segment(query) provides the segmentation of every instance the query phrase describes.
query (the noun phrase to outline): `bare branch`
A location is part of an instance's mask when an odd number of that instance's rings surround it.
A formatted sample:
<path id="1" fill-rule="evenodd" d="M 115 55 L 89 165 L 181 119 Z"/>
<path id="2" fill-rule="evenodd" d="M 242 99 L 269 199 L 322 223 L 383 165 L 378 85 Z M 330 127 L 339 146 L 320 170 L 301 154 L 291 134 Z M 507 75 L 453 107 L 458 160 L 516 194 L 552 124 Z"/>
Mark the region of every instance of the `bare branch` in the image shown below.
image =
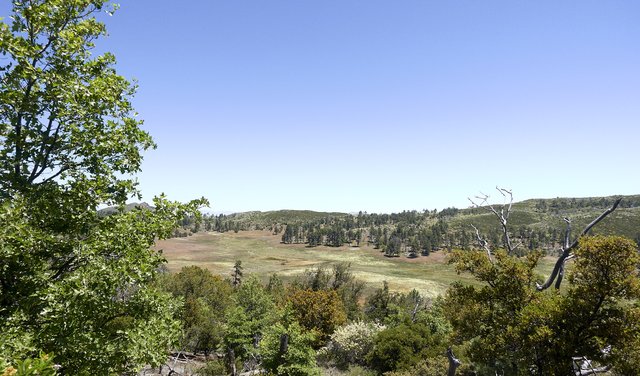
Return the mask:
<path id="1" fill-rule="evenodd" d="M 588 224 L 576 240 L 572 243 L 568 249 L 572 249 L 577 246 L 580 238 L 585 235 L 597 224 L 609 214 L 616 210 L 622 199 L 623 198 L 618 198 L 612 206 L 612 207 L 603 212 L 601 215 Z"/>
<path id="2" fill-rule="evenodd" d="M 567 228 L 566 228 L 564 245 L 563 249 L 565 249 L 569 248 L 570 237 L 571 231 L 571 220 L 567 217 L 563 218 L 563 219 L 567 224 Z"/>
<path id="3" fill-rule="evenodd" d="M 478 229 L 472 223 L 471 227 L 473 227 L 476 233 L 477 240 L 478 240 L 480 244 L 487 253 L 489 259 L 493 264 L 492 254 L 491 250 L 488 246 L 488 242 L 484 239 L 481 236 Z"/>
<path id="4" fill-rule="evenodd" d="M 599 216 L 586 226 L 585 228 L 575 240 L 569 245 L 570 220 L 569 222 L 566 218 L 568 225 L 567 233 L 565 237 L 565 246 L 561 249 L 562 253 L 558 259 L 551 274 L 545 283 L 541 285 L 536 283 L 536 287 L 539 292 L 550 287 L 561 271 L 563 271 L 565 261 L 571 256 L 571 250 L 577 246 L 581 237 L 585 235 L 598 223 L 617 208 L 622 199 L 623 198 L 618 198 L 610 208 L 606 210 Z M 556 288 L 560 288 L 560 283 L 556 283 Z"/>

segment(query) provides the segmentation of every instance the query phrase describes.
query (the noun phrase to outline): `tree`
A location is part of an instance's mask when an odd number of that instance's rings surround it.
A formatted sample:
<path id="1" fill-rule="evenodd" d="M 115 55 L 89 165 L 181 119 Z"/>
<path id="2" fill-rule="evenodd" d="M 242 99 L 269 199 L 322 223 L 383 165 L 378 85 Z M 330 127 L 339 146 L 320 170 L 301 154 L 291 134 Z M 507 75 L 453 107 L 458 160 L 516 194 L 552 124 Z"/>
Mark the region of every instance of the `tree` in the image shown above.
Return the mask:
<path id="1" fill-rule="evenodd" d="M 296 288 L 291 288 L 288 292 L 287 298 L 293 311 L 294 316 L 303 328 L 314 333 L 316 337 L 315 345 L 318 347 L 325 342 L 334 331 L 338 327 L 346 322 L 346 314 L 341 300 L 335 290 L 304 290 Z"/>
<path id="2" fill-rule="evenodd" d="M 640 353 L 637 346 L 640 332 L 640 311 L 634 303 L 640 296 L 640 279 L 637 267 L 640 257 L 632 241 L 617 237 L 583 237 L 576 251 L 576 261 L 568 279 L 570 283 L 563 294 L 558 291 L 538 292 L 535 288 L 537 278 L 534 269 L 541 254 L 533 253 L 521 259 L 508 256 L 505 251 L 494 252 L 493 263 L 482 252 L 457 252 L 452 259 L 459 271 L 468 271 L 485 284 L 481 287 L 455 285 L 449 290 L 446 301 L 446 311 L 454 330 L 454 337 L 459 341 L 467 341 L 467 356 L 488 373 L 549 375 L 548 374 L 570 374 L 572 357 L 581 356 L 624 374 L 638 372 Z"/>
<path id="3" fill-rule="evenodd" d="M 260 352 L 262 356 L 262 363 L 263 367 L 274 375 L 293 376 L 316 376 L 321 374 L 316 365 L 315 352 L 312 347 L 314 337 L 312 333 L 305 332 L 297 322 L 293 319 L 288 319 L 285 314 L 285 318 L 282 321 L 268 328 L 260 344 Z"/>
<path id="4" fill-rule="evenodd" d="M 322 358 L 326 358 L 334 363 L 340 368 L 345 369 L 350 365 L 356 364 L 361 365 L 366 365 L 365 356 L 371 351 L 376 335 L 386 327 L 372 322 L 366 322 L 358 321 L 338 328 L 331 336 L 331 338 L 327 346 L 321 349 L 320 354 Z"/>
<path id="5" fill-rule="evenodd" d="M 469 341 L 468 355 L 490 373 L 498 372 L 512 374 L 567 374 L 571 372 L 571 360 L 575 356 L 593 361 L 600 361 L 603 366 L 594 368 L 600 372 L 610 368 L 631 369 L 630 364 L 637 366 L 636 348 L 640 326 L 635 319 L 638 313 L 637 309 L 630 309 L 630 302 L 637 302 L 639 281 L 637 272 L 638 254 L 633 243 L 619 238 L 587 238 L 588 231 L 617 208 L 621 200 L 617 198 L 611 206 L 586 226 L 577 238 L 571 242 L 571 219 L 564 218 L 567 225 L 559 257 L 549 278 L 541 285 L 534 271 L 541 254 L 532 252 L 524 259 L 512 257 L 518 255 L 515 251 L 519 245 L 511 242 L 508 220 L 511 213 L 513 197 L 510 190 L 497 188 L 502 195 L 511 199 L 498 210 L 491 205 L 484 207 L 500 221 L 504 250 L 494 251 L 476 228 L 476 236 L 486 255 L 475 252 L 456 252 L 451 259 L 458 271 L 469 272 L 487 285 L 480 288 L 456 284 L 449 292 L 447 299 L 451 321 L 458 339 Z M 576 263 L 569 279 L 568 294 L 559 293 L 567 262 L 575 259 Z M 541 293 L 555 282 L 555 293 Z M 615 358 L 611 353 L 625 353 L 624 361 Z M 630 321 L 635 324 L 625 327 L 615 324 Z M 488 196 L 480 197 L 485 205 Z M 625 286 L 615 292 L 615 286 Z"/>
<path id="6" fill-rule="evenodd" d="M 276 321 L 277 317 L 276 307 L 274 301 L 255 276 L 251 276 L 237 288 L 234 297 L 235 306 L 231 307 L 226 313 L 227 319 L 227 330 L 225 334 L 225 343 L 228 348 L 233 350 L 236 356 L 246 360 L 251 359 L 257 355 L 257 348 L 261 338 L 265 330 Z"/>
<path id="7" fill-rule="evenodd" d="M 399 256 L 402 246 L 402 242 L 400 238 L 396 236 L 392 236 L 386 244 L 384 255 L 388 257 L 395 257 Z"/>
<path id="8" fill-rule="evenodd" d="M 202 352 L 206 355 L 215 350 L 221 344 L 223 335 L 224 313 L 232 304 L 231 297 L 232 289 L 229 283 L 218 276 L 213 276 L 209 270 L 195 266 L 182 267 L 181 272 L 166 277 L 163 286 L 167 290 L 177 297 L 185 300 L 184 308 L 176 314 L 183 324 L 183 348 L 193 352 Z"/>
<path id="9" fill-rule="evenodd" d="M 390 371 L 410 369 L 426 358 L 435 357 L 439 354 L 444 353 L 444 338 L 432 332 L 428 326 L 420 323 L 408 323 L 386 329 L 378 333 L 374 341 L 373 346 L 366 359 L 370 366 L 381 374 Z"/>
<path id="10" fill-rule="evenodd" d="M 131 105 L 131 99 L 136 87 L 115 72 L 115 57 L 108 53 L 93 57 L 90 52 L 98 38 L 106 33 L 105 26 L 92 16 L 108 8 L 106 0 L 77 1 L 51 0 L 35 0 L 26 2 L 13 1 L 12 25 L 0 23 L 0 133 L 0 280 L 0 368 L 6 363 L 18 364 L 23 359 L 36 357 L 39 352 L 53 353 L 54 360 L 67 374 L 82 374 L 97 370 L 106 373 L 120 373 L 139 369 L 142 365 L 163 363 L 167 349 L 178 337 L 179 323 L 172 318 L 180 303 L 153 285 L 164 260 L 160 253 L 151 249 L 156 239 L 170 236 L 177 223 L 187 215 L 198 215 L 196 208 L 206 201 L 201 200 L 185 205 L 169 202 L 162 197 L 154 200 L 154 210 L 140 209 L 124 212 L 124 203 L 130 197 L 138 195 L 132 175 L 140 170 L 143 151 L 155 146 L 149 134 L 143 131 Z M 96 208 L 103 204 L 120 206 L 121 210 L 110 216 L 98 216 Z"/>
<path id="11" fill-rule="evenodd" d="M 237 260 L 234 265 L 234 267 L 232 277 L 232 284 L 234 288 L 238 287 L 241 283 L 243 274 L 242 270 L 243 270 L 242 264 L 240 260 Z"/>
<path id="12" fill-rule="evenodd" d="M 395 295 L 389 291 L 388 282 L 383 280 L 383 286 L 381 289 L 377 289 L 367 300 L 365 304 L 365 315 L 370 319 L 379 323 L 384 323 L 393 312 L 393 308 L 392 305 L 395 299 Z"/>

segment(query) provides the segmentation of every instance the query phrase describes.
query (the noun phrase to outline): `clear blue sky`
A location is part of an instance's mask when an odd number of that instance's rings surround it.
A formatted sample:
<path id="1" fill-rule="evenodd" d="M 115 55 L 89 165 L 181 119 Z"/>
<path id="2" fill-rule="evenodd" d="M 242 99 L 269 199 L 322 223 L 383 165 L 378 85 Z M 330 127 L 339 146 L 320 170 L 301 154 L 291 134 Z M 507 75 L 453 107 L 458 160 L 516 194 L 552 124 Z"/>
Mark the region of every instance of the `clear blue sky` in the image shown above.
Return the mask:
<path id="1" fill-rule="evenodd" d="M 467 197 L 482 191 L 497 196 L 495 185 L 512 188 L 517 200 L 542 197 L 591 196 L 640 193 L 640 29 L 638 1 L 366 1 L 344 0 L 298 1 L 216 1 L 121 0 L 121 9 L 106 21 L 110 36 L 99 42 L 99 48 L 116 53 L 119 73 L 140 80 L 135 106 L 160 147 L 147 153 L 139 181 L 145 200 L 164 191 L 173 200 L 208 197 L 215 211 L 295 209 L 384 212 L 468 206 Z"/>

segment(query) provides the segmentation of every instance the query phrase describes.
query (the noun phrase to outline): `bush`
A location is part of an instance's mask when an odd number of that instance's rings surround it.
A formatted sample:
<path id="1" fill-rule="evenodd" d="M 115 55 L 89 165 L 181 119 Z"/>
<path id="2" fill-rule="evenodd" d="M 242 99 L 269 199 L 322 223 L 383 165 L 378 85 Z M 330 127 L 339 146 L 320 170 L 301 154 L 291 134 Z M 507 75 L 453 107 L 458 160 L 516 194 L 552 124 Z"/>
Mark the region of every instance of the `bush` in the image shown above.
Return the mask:
<path id="1" fill-rule="evenodd" d="M 445 347 L 443 343 L 444 336 L 432 332 L 431 328 L 423 324 L 417 323 L 411 324 L 401 324 L 401 325 L 381 331 L 375 338 L 373 347 L 366 358 L 372 368 L 381 373 L 398 370 L 407 370 L 413 367 L 426 358 L 435 356 L 445 352 Z"/>
<path id="2" fill-rule="evenodd" d="M 333 362 L 340 368 L 344 369 L 351 364 L 365 365 L 364 358 L 372 349 L 376 335 L 386 327 L 370 322 L 355 322 L 339 328 L 334 332 L 328 345 L 320 350 L 321 357 Z"/>

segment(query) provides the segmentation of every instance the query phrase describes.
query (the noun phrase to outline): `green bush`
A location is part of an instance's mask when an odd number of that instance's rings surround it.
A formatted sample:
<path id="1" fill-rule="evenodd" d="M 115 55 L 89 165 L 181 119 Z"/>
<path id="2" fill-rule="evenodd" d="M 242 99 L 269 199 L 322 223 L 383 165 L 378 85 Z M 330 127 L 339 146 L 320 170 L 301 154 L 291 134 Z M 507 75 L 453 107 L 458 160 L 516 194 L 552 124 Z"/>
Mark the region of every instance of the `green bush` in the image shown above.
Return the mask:
<path id="1" fill-rule="evenodd" d="M 381 331 L 375 338 L 374 345 L 366 358 L 371 368 L 381 373 L 398 370 L 407 370 L 413 367 L 426 358 L 435 356 L 439 354 L 444 353 L 445 349 L 443 342 L 444 337 L 440 334 L 432 332 L 431 328 L 426 325 L 418 323 L 401 324 L 401 325 Z"/>

